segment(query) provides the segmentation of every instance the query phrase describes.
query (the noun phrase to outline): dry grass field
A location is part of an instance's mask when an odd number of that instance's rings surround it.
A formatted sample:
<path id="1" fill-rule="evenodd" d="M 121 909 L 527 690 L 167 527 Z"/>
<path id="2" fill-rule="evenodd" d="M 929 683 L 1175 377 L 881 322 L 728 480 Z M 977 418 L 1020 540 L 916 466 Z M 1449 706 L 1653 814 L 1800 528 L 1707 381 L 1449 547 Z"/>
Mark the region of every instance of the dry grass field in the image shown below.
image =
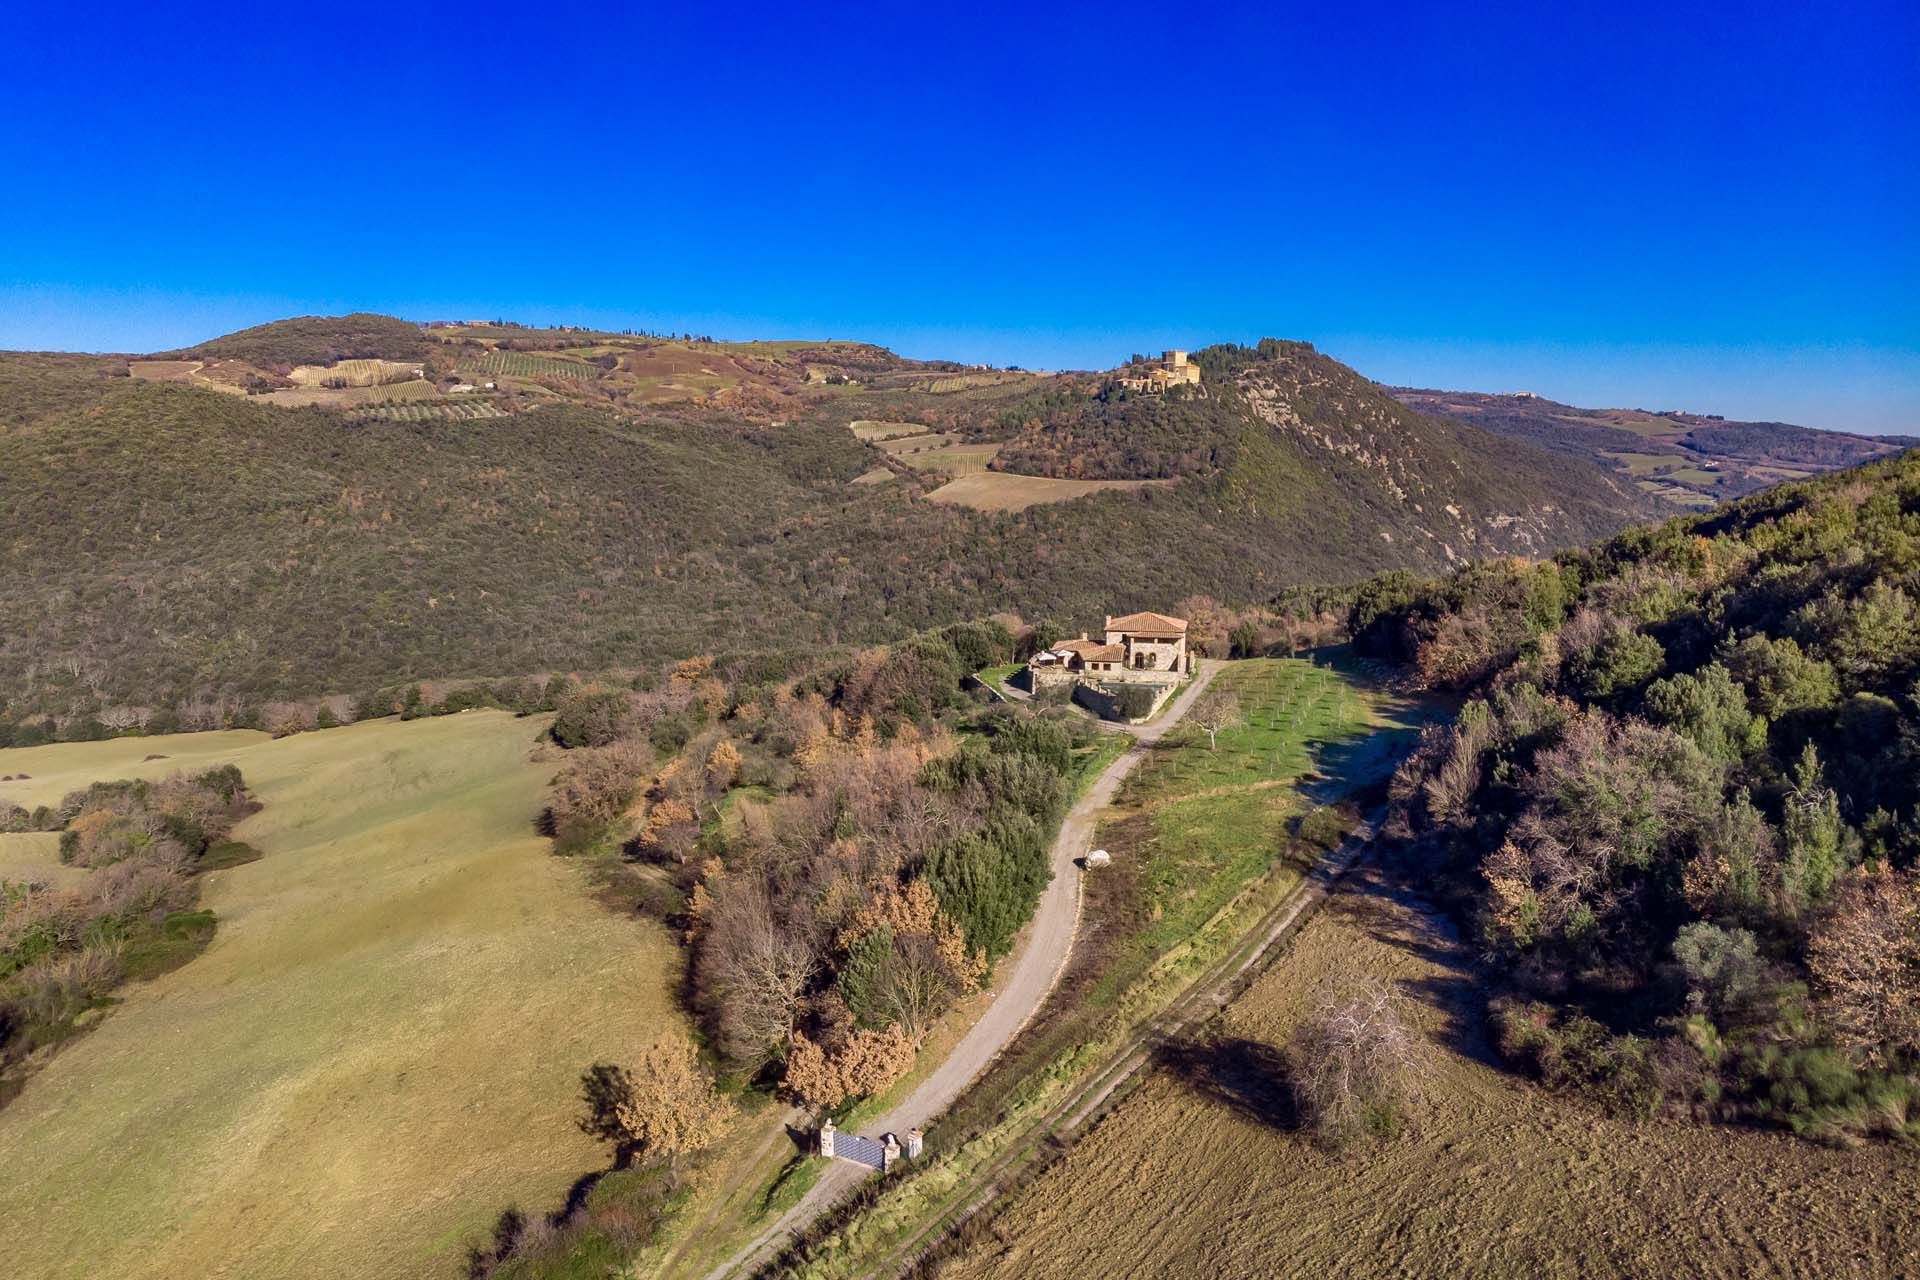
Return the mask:
<path id="1" fill-rule="evenodd" d="M 927 495 L 931 500 L 959 505 L 982 511 L 1018 511 L 1037 504 L 1067 501 L 1094 493 L 1176 483 L 1169 480 L 1077 480 L 983 471 L 963 475 Z M 909 464 L 918 465 L 918 460 L 909 458 Z"/>
<path id="2" fill-rule="evenodd" d="M 50 832 L 38 833 L 0 833 L 0 881 L 40 882 L 62 887 L 84 879 L 88 873 L 86 869 L 62 864 L 58 857 L 59 834 Z M 0 784 L 0 793 L 7 789 Z"/>
<path id="3" fill-rule="evenodd" d="M 157 381 L 190 381 L 192 375 L 202 367 L 203 362 L 198 360 L 136 360 L 127 362 L 131 376 L 138 379 Z"/>
<path id="4" fill-rule="evenodd" d="M 947 1280 L 1082 1280 L 1086 1277 L 1304 1277 L 1353 1276 L 1837 1278 L 1913 1276 L 1920 1247 L 1920 1156 L 1885 1146 L 1832 1150 L 1776 1133 L 1614 1120 L 1577 1103 L 1554 1098 L 1494 1066 L 1463 948 L 1394 883 L 1370 871 L 1343 888 L 1203 1041 L 1169 1047 L 1162 1067 L 1108 1119 L 1006 1205 L 939 1274 Z M 1395 980 L 1422 1012 L 1427 1096 L 1406 1133 L 1336 1154 L 1295 1131 L 1281 1048 L 1322 987 L 1365 975 Z"/>
<path id="5" fill-rule="evenodd" d="M 604 1155 L 571 1125 L 579 1071 L 595 1058 L 629 1058 L 677 1021 L 670 988 L 678 964 L 669 938 L 599 906 L 531 825 L 552 767 L 527 761 L 540 722 L 487 711 L 404 723 L 391 719 L 275 740 L 248 731 L 0 750 L 0 774 L 30 774 L 30 781 L 0 783 L 0 797 L 33 805 L 93 779 L 151 775 L 233 761 L 266 806 L 235 833 L 264 851 L 261 861 L 208 875 L 202 900 L 220 919 L 209 950 L 178 970 L 130 988 L 99 1026 L 55 1057 L 0 1116 L 0 1218 L 9 1280 L 55 1277 L 410 1277 L 456 1275 L 462 1246 L 511 1201 L 532 1213 L 555 1207 L 577 1175 L 604 1166 Z M 44 853 L 8 839 L 0 863 L 14 868 Z"/>

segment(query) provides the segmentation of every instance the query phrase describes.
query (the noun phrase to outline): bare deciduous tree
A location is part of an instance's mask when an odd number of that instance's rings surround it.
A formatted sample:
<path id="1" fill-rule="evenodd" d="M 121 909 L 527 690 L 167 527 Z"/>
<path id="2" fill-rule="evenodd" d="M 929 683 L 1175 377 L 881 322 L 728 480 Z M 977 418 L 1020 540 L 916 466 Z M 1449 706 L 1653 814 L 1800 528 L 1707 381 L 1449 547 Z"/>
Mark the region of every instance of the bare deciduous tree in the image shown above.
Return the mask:
<path id="1" fill-rule="evenodd" d="M 1325 992 L 1315 1010 L 1298 1026 L 1288 1048 L 1291 1082 L 1301 1121 L 1324 1139 L 1339 1144 L 1378 1124 L 1392 1124 L 1419 1095 L 1418 1037 L 1408 1000 L 1390 983 L 1368 979 L 1355 987 Z"/>
<path id="2" fill-rule="evenodd" d="M 1920 1049 L 1920 886 L 1913 878 L 1882 862 L 1876 869 L 1862 869 L 1840 879 L 1831 907 L 1812 934 L 1807 954 L 1821 1010 L 1836 1038 L 1858 1063 L 1877 1068 Z"/>
<path id="3" fill-rule="evenodd" d="M 1189 713 L 1193 722 L 1208 735 L 1210 750 L 1217 749 L 1217 733 L 1241 720 L 1241 708 L 1236 694 L 1225 689 L 1211 689 L 1199 698 Z"/>
<path id="4" fill-rule="evenodd" d="M 784 1051 L 799 1018 L 806 989 L 818 970 L 817 960 L 803 935 L 781 927 L 764 881 L 756 876 L 729 877 L 722 892 L 715 895 L 702 946 L 702 955 L 711 959 L 712 1004 L 718 1011 L 718 1030 L 724 1053 L 738 1062 L 755 1064 Z"/>

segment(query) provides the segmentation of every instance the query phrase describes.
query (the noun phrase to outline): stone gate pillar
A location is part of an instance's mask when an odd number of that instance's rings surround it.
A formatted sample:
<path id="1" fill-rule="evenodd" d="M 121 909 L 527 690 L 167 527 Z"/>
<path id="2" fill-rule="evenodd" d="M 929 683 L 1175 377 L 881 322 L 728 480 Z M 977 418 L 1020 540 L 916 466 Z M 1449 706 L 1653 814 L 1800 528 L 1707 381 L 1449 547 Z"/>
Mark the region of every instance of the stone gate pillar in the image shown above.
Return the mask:
<path id="1" fill-rule="evenodd" d="M 882 1173 L 890 1170 L 900 1157 L 901 1148 L 894 1134 L 888 1133 L 885 1138 L 882 1154 Z"/>
<path id="2" fill-rule="evenodd" d="M 917 1160 L 922 1154 L 924 1136 L 923 1131 L 918 1128 L 908 1130 L 906 1135 L 905 1154 L 908 1159 Z"/>
<path id="3" fill-rule="evenodd" d="M 818 1132 L 818 1152 L 822 1157 L 830 1159 L 835 1156 L 835 1138 L 836 1128 L 830 1117 L 822 1123 Z"/>

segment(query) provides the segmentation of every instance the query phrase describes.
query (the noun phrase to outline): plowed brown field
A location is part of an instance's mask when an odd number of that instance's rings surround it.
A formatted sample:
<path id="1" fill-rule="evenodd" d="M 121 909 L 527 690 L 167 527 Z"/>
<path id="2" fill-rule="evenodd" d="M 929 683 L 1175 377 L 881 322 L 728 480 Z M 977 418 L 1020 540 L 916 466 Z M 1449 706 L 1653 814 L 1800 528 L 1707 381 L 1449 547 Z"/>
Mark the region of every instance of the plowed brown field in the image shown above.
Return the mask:
<path id="1" fill-rule="evenodd" d="M 984 1237 L 940 1271 L 944 1280 L 989 1278 L 1393 1276 L 1890 1277 L 1920 1275 L 1920 1154 L 1885 1146 L 1832 1150 L 1774 1132 L 1615 1120 L 1508 1075 L 1494 1063 L 1477 1011 L 1481 1003 L 1458 943 L 1378 872 L 1345 886 L 1258 983 L 1226 1011 L 1207 1043 L 1177 1047 L 1138 1093 L 1000 1211 Z M 1279 1050 L 1323 983 L 1365 973 L 1394 979 L 1419 1002 L 1427 1032 L 1428 1095 L 1411 1132 L 1337 1155 L 1294 1131 Z"/>

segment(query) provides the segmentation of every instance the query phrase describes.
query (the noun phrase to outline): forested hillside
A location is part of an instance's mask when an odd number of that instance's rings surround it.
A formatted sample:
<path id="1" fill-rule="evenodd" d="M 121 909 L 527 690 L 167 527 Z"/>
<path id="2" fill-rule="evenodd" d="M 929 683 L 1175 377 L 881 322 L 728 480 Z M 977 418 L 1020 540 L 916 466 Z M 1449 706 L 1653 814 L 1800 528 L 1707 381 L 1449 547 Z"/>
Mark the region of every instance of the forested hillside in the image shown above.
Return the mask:
<path id="1" fill-rule="evenodd" d="M 854 344 L 692 344 L 568 332 L 552 356 L 497 346 L 484 359 L 512 363 L 498 390 L 448 394 L 453 378 L 310 392 L 321 405 L 128 375 L 125 360 L 66 356 L 0 357 L 0 610 L 0 725 L 51 715 L 62 735 L 167 725 L 253 724 L 266 701 L 361 693 L 409 680 L 645 666 L 673 656 L 870 643 L 1002 609 L 1084 626 L 1111 611 L 1166 606 L 1195 594 L 1255 602 L 1293 585 L 1348 582 L 1391 566 L 1434 572 L 1476 555 L 1546 552 L 1612 532 L 1633 502 L 1601 475 L 1556 466 L 1475 431 L 1405 411 L 1349 370 L 1292 343 L 1202 353 L 1216 393 L 1195 401 L 1103 400 L 1074 380 L 1001 373 L 951 376 Z M 995 514 L 925 500 L 923 481 L 854 485 L 890 459 L 845 428 L 852 419 L 906 415 L 989 436 L 1009 431 L 1008 399 L 1057 383 L 1062 417 L 1109 421 L 1111 447 L 1140 458 L 1167 452 L 1174 484 Z M 422 331 L 378 316 L 271 325 L 194 349 L 204 355 L 238 352 L 270 364 L 371 350 L 390 360 Z M 787 382 L 695 384 L 684 370 L 629 374 L 634 361 L 724 357 Z M 467 328 L 436 338 L 463 368 L 491 331 Z M 1067 466 L 1083 447 L 1097 468 L 1110 445 L 1078 438 L 1048 444 Z M 696 399 L 646 404 L 632 396 L 673 383 Z M 883 385 L 823 382 L 889 368 Z"/>
<path id="2" fill-rule="evenodd" d="M 1231 488 L 1253 502 L 1286 500 L 1289 488 L 1322 488 L 1333 521 L 1356 503 L 1367 508 L 1383 541 L 1406 539 L 1444 557 L 1541 550 L 1564 544 L 1567 532 L 1659 513 L 1644 493 L 1588 464 L 1561 462 L 1533 450 L 1505 447 L 1482 431 L 1408 409 L 1369 380 L 1306 344 L 1267 339 L 1252 347 L 1222 344 L 1194 353 L 1205 382 L 1159 394 L 1129 393 L 1112 380 L 1086 376 L 1048 386 L 1006 409 L 975 433 L 1011 435 L 993 463 L 997 470 L 1095 480 L 1227 475 L 1240 481 Z"/>
<path id="3" fill-rule="evenodd" d="M 1920 452 L 1814 481 L 1785 485 L 1702 516 L 1639 529 L 1549 563 L 1481 565 L 1434 583 L 1391 574 L 1365 587 L 1352 617 L 1362 647 L 1409 662 L 1421 683 L 1471 692 L 1455 726 L 1432 735 L 1396 784 L 1397 826 L 1420 863 L 1436 871 L 1514 992 L 1493 1007 L 1505 1051 L 1550 1082 L 1594 1090 L 1622 1109 L 1762 1117 L 1822 1137 L 1920 1133 L 1920 775 Z"/>
<path id="4" fill-rule="evenodd" d="M 264 368 L 330 364 L 350 359 L 422 360 L 439 345 L 425 335 L 418 324 L 374 313 L 358 313 L 340 317 L 299 317 L 256 326 L 155 358 L 165 359 L 239 360 Z"/>

